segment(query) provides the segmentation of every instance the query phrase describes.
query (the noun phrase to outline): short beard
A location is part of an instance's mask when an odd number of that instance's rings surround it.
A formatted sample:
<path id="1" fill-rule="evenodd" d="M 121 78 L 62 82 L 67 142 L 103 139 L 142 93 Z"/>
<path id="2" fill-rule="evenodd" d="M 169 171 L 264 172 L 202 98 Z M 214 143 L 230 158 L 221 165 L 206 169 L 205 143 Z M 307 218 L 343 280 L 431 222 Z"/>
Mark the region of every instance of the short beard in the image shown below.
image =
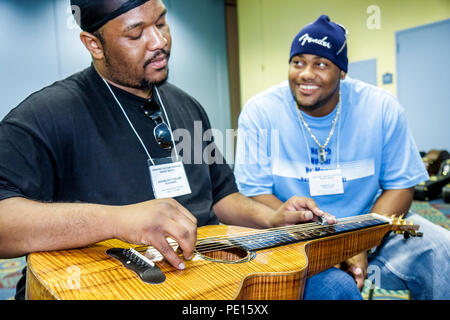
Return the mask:
<path id="1" fill-rule="evenodd" d="M 169 75 L 169 71 L 167 68 L 167 73 L 165 77 L 161 80 L 157 81 L 153 81 L 143 78 L 140 80 L 132 81 L 128 78 L 124 78 L 121 73 L 110 72 L 115 69 L 111 64 L 105 51 L 104 58 L 105 56 L 105 65 L 109 71 L 109 77 L 115 82 L 120 85 L 136 89 L 143 90 L 151 89 L 155 86 L 165 83 L 168 79 Z"/>
<path id="2" fill-rule="evenodd" d="M 169 70 L 167 70 L 167 74 L 165 78 L 159 81 L 150 81 L 146 79 L 142 79 L 141 82 L 140 87 L 134 89 L 144 89 L 142 90 L 148 89 L 152 90 L 154 86 L 157 86 L 162 84 L 168 81 L 169 75 Z"/>
<path id="3" fill-rule="evenodd" d="M 147 88 L 151 89 L 154 85 L 155 86 L 165 83 L 168 79 L 169 75 L 169 70 L 167 66 L 167 70 L 166 77 L 159 81 L 150 81 L 146 79 L 142 79 L 141 82 L 142 89 Z M 164 54 L 167 58 L 169 61 L 171 52 L 163 49 L 159 49 L 153 56 L 153 58 L 149 59 L 144 65 L 143 67 L 144 69 L 151 63 L 154 58 L 161 54 Z"/>
<path id="4" fill-rule="evenodd" d="M 306 106 L 301 104 L 299 100 L 294 96 L 295 99 L 297 104 L 301 109 L 305 111 L 312 112 L 322 107 L 327 104 L 330 100 L 332 100 L 336 93 L 337 92 L 340 90 L 340 80 L 335 90 L 327 97 L 319 101 L 317 101 L 317 103 L 311 106 Z"/>
<path id="5" fill-rule="evenodd" d="M 144 78 L 140 80 L 132 81 L 128 78 L 124 78 L 121 73 L 111 72 L 111 70 L 115 70 L 110 61 L 107 46 L 104 40 L 103 35 L 101 31 L 97 31 L 94 35 L 99 39 L 102 44 L 105 62 L 105 65 L 109 71 L 109 77 L 116 83 L 123 86 L 132 88 L 140 90 L 152 90 L 154 86 L 157 86 L 164 83 L 168 80 L 169 75 L 169 71 L 167 66 L 167 72 L 166 77 L 159 81 L 150 81 Z M 154 58 L 162 53 L 166 55 L 169 60 L 170 56 L 170 52 L 163 49 L 157 51 L 152 58 L 145 63 L 143 68 L 149 65 Z"/>

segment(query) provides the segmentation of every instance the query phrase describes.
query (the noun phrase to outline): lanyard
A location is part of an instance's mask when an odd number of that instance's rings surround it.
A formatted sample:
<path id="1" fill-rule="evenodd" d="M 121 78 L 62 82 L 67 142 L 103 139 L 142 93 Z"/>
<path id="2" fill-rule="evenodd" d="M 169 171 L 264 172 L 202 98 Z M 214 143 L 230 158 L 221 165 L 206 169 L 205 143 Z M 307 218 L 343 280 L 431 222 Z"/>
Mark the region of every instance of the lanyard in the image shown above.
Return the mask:
<path id="1" fill-rule="evenodd" d="M 106 80 L 102 78 L 112 95 L 123 113 L 133 131 L 141 144 L 149 159 L 154 166 L 156 164 L 155 163 L 148 150 L 142 140 L 140 136 L 136 130 L 120 102 L 107 81 Z M 166 119 L 167 119 L 169 130 L 172 132 L 170 121 L 168 117 L 162 100 L 160 96 L 158 88 L 155 85 L 155 91 L 157 96 L 160 103 Z M 171 136 L 174 148 L 175 154 L 178 154 L 176 147 L 176 146 L 173 135 L 172 133 Z"/>

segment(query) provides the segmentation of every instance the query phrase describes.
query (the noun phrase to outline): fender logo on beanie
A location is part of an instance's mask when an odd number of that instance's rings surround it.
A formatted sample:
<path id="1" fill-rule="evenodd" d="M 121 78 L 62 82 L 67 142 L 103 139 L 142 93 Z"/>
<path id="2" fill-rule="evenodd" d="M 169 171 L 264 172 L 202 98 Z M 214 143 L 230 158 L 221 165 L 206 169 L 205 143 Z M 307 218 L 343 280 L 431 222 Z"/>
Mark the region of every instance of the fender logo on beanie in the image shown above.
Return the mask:
<path id="1" fill-rule="evenodd" d="M 295 56 L 303 54 L 311 54 L 323 57 L 328 59 L 340 68 L 344 72 L 348 72 L 347 41 L 347 30 L 342 26 L 329 20 L 331 19 L 326 15 L 321 15 L 316 21 L 307 25 L 297 34 L 292 43 L 289 62 Z"/>
<path id="2" fill-rule="evenodd" d="M 305 34 L 299 38 L 299 42 L 301 42 L 302 46 L 304 46 L 306 42 L 311 43 L 315 43 L 319 45 L 321 45 L 327 48 L 331 49 L 331 44 L 325 40 L 329 39 L 327 38 L 329 37 L 324 37 L 323 39 L 319 39 L 311 38 L 307 33 Z"/>

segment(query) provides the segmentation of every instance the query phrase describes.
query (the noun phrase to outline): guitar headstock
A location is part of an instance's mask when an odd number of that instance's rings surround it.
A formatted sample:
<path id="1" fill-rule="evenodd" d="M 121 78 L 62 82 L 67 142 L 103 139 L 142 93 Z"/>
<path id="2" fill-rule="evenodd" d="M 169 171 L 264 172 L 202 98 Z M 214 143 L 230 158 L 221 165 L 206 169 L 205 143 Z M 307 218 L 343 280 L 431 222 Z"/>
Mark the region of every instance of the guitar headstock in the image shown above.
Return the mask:
<path id="1" fill-rule="evenodd" d="M 397 234 L 403 234 L 405 238 L 405 239 L 411 237 L 409 236 L 418 237 L 422 237 L 424 233 L 416 231 L 421 227 L 418 225 L 416 225 L 411 221 L 406 220 L 400 217 L 396 217 L 395 215 L 391 216 L 391 229 Z"/>

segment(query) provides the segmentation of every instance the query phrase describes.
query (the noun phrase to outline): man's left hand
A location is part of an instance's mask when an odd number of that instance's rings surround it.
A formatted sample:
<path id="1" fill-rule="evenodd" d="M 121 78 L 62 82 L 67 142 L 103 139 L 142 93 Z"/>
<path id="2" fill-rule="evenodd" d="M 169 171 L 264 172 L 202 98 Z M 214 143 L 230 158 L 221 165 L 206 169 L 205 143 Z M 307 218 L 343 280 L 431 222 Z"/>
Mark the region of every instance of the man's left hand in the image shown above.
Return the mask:
<path id="1" fill-rule="evenodd" d="M 313 199 L 309 198 L 300 197 L 294 196 L 287 201 L 277 210 L 276 214 L 273 219 L 272 224 L 277 227 L 291 225 L 313 221 L 317 221 L 320 219 L 318 217 L 322 218 L 328 224 L 333 224 L 337 223 L 337 219 L 332 215 L 321 210 L 314 201 Z"/>
<path id="2" fill-rule="evenodd" d="M 368 265 L 367 252 L 363 252 L 351 258 L 340 264 L 338 267 L 344 271 L 350 274 L 355 280 L 360 291 L 364 288 L 364 282 L 367 276 Z"/>

